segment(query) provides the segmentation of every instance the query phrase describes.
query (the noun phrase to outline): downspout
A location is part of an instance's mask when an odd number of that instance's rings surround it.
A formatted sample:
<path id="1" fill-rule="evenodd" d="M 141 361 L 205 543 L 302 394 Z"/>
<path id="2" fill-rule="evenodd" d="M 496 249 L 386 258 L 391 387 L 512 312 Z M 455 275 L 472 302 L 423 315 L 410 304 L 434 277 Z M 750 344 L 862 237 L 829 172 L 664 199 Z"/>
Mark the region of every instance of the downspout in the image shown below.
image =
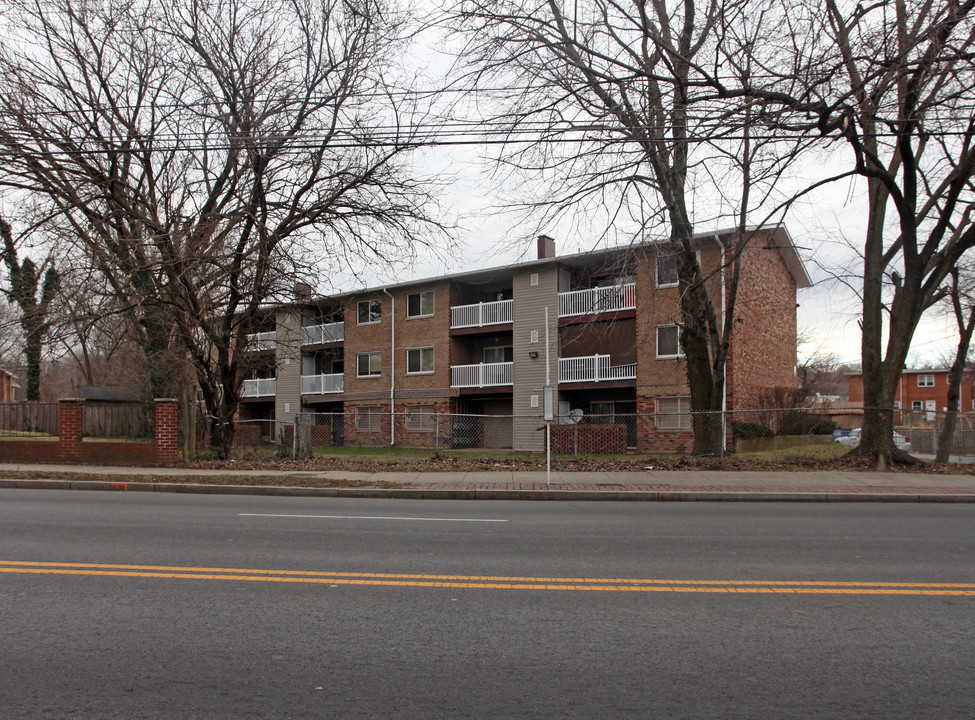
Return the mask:
<path id="1" fill-rule="evenodd" d="M 726 356 L 723 369 L 722 388 L 722 441 L 720 457 L 724 458 L 725 452 L 727 445 L 727 431 L 728 427 L 727 418 L 727 366 L 729 358 Z M 726 248 L 716 233 L 714 237 L 721 250 L 721 328 L 723 333 L 725 326 L 726 304 Z"/>
<path id="2" fill-rule="evenodd" d="M 391 300 L 391 351 L 390 374 L 390 413 L 391 417 L 390 432 L 390 446 L 395 445 L 395 378 L 396 336 L 395 309 L 395 298 L 385 287 L 383 291 Z"/>

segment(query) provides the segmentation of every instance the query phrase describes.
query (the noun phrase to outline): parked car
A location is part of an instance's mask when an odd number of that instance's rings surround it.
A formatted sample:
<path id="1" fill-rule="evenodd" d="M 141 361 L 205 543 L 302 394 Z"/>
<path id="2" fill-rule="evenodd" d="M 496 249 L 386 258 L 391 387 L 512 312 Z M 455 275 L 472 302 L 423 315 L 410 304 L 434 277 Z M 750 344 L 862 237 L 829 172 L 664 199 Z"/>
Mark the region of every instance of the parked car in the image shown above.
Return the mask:
<path id="1" fill-rule="evenodd" d="M 860 444 L 861 436 L 861 428 L 854 428 L 847 434 L 834 438 L 834 442 L 856 447 Z M 912 451 L 912 447 L 909 438 L 894 430 L 893 439 L 896 447 L 901 450 L 908 453 Z"/>

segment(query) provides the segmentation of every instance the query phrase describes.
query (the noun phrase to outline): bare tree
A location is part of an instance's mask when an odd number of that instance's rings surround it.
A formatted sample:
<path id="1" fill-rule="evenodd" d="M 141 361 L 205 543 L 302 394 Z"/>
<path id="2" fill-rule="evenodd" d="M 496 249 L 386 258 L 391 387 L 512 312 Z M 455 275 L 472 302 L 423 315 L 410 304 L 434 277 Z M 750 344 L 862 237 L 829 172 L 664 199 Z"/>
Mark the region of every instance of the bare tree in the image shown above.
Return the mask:
<path id="1" fill-rule="evenodd" d="M 240 390 L 246 337 L 264 303 L 282 298 L 309 262 L 325 268 L 359 258 L 383 259 L 401 254 L 432 228 L 428 187 L 405 167 L 415 106 L 393 86 L 391 64 L 403 46 L 405 18 L 382 0 L 190 0 L 99 3 L 82 0 L 5 0 L 7 42 L 0 58 L 0 186 L 19 196 L 30 196 L 103 276 L 134 321 L 149 360 L 153 394 L 174 394 L 168 359 L 175 352 L 192 362 L 209 412 L 215 419 L 213 439 L 222 455 L 229 453 Z"/>
<path id="2" fill-rule="evenodd" d="M 950 270 L 950 288 L 947 299 L 954 317 L 959 334 L 959 340 L 950 364 L 948 376 L 947 409 L 938 438 L 936 462 L 948 463 L 954 439 L 955 426 L 960 406 L 960 400 L 963 377 L 967 366 L 972 337 L 975 332 L 975 278 L 969 265 L 962 269 L 955 267 Z"/>
<path id="3" fill-rule="evenodd" d="M 975 168 L 975 123 L 971 111 L 975 97 L 973 1 L 969 0 L 938 3 L 889 0 L 863 4 L 797 1 L 786 4 L 764 31 L 767 45 L 776 51 L 746 86 L 727 84 L 714 72 L 708 82 L 724 97 L 734 97 L 742 93 L 762 101 L 762 107 L 792 111 L 784 123 L 778 117 L 770 123 L 783 133 L 817 133 L 848 153 L 847 174 L 862 178 L 866 190 L 865 231 L 862 241 L 862 360 L 865 413 L 860 452 L 876 455 L 879 468 L 892 459 L 910 460 L 892 444 L 894 395 L 915 330 L 923 312 L 939 299 L 945 279 L 963 254 L 975 246 L 973 175 Z"/>
<path id="4" fill-rule="evenodd" d="M 756 44 L 762 40 L 746 21 L 747 2 L 607 0 L 568 2 L 557 0 L 464 0 L 448 8 L 446 22 L 468 39 L 460 54 L 469 78 L 484 95 L 503 101 L 505 110 L 490 120 L 505 133 L 498 160 L 501 168 L 532 176 L 547 189 L 530 207 L 547 217 L 596 206 L 614 227 L 629 226 L 639 242 L 663 234 L 662 250 L 677 260 L 681 319 L 680 340 L 684 353 L 694 421 L 695 453 L 710 453 L 720 446 L 721 413 L 723 405 L 726 361 L 733 331 L 740 255 L 753 234 L 758 208 L 776 206 L 776 183 L 794 156 L 792 148 L 778 148 L 753 134 L 755 115 L 745 94 L 728 101 L 701 80 L 701 66 L 711 71 L 719 64 L 728 80 L 755 72 L 747 54 L 743 62 L 727 62 L 736 55 L 727 45 Z M 726 245 L 724 314 L 711 294 L 693 242 L 699 223 L 711 229 L 722 225 L 735 227 Z"/>
<path id="5" fill-rule="evenodd" d="M 9 287 L 4 290 L 9 300 L 17 305 L 20 311 L 20 323 L 24 341 L 24 352 L 26 371 L 26 400 L 37 402 L 40 398 L 40 383 L 42 346 L 50 327 L 50 305 L 59 288 L 60 276 L 54 264 L 54 259 L 50 254 L 39 267 L 28 257 L 20 260 L 10 224 L 0 216 L 0 256 L 8 272 Z"/>

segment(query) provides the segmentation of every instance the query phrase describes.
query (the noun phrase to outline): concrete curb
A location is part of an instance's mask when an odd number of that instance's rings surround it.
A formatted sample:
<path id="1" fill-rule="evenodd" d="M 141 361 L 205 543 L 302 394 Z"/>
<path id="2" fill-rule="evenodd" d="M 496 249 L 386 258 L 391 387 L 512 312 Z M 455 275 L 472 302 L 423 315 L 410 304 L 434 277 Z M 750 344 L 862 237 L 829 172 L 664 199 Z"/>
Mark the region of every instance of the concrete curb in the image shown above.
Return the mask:
<path id="1" fill-rule="evenodd" d="M 830 503 L 866 502 L 903 503 L 975 503 L 975 493 L 861 492 L 834 492 L 798 491 L 794 492 L 734 491 L 550 490 L 494 488 L 474 488 L 466 489 L 353 487 L 349 488 L 310 488 L 306 487 L 137 482 L 117 482 L 84 480 L 0 479 L 0 489 L 28 489 L 142 492 L 267 496 L 466 500 L 601 501 L 672 502 L 807 502 Z"/>

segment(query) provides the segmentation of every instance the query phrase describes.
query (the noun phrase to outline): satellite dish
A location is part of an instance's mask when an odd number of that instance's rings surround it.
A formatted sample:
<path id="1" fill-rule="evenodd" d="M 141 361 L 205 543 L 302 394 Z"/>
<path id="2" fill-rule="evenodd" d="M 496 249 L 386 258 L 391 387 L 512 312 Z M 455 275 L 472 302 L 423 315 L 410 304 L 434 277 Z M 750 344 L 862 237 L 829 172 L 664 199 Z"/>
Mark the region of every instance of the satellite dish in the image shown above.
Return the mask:
<path id="1" fill-rule="evenodd" d="M 584 414 L 583 410 L 578 408 L 570 410 L 568 417 L 568 422 L 572 424 L 576 424 L 580 422 Z"/>

